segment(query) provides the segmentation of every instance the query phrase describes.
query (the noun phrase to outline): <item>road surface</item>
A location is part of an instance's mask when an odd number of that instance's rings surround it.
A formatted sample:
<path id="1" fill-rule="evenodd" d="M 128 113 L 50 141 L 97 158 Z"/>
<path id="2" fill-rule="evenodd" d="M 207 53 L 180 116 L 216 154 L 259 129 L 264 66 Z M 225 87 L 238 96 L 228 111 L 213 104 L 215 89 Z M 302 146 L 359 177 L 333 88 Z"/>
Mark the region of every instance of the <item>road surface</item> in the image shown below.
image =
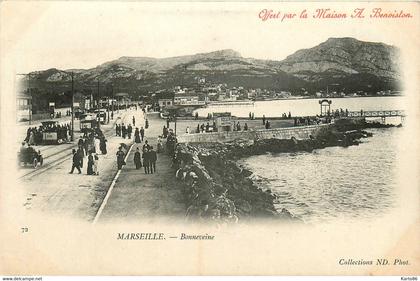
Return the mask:
<path id="1" fill-rule="evenodd" d="M 83 174 L 79 175 L 76 170 L 73 174 L 69 174 L 72 163 L 71 149 L 75 144 L 68 144 L 39 147 L 46 158 L 44 167 L 36 170 L 25 168 L 19 171 L 20 180 L 24 189 L 24 198 L 22 198 L 22 204 L 27 211 L 63 217 L 69 217 L 91 222 L 97 217 L 97 222 L 140 220 L 149 222 L 155 219 L 162 219 L 183 218 L 185 211 L 182 194 L 180 188 L 174 185 L 174 172 L 170 165 L 172 160 L 165 154 L 158 154 L 157 173 L 152 175 L 146 175 L 143 170 L 136 170 L 134 165 L 133 158 L 135 147 L 144 145 L 134 143 L 134 132 L 131 140 L 115 136 L 114 123 L 102 127 L 107 136 L 107 155 L 99 155 L 99 175 L 86 175 L 87 158 L 84 159 Z M 116 153 L 122 142 L 128 145 L 134 144 L 127 158 L 127 165 L 123 167 L 111 191 L 109 189 L 117 174 Z M 164 121 L 152 114 L 149 118 L 151 127 L 146 130 L 146 139 L 156 148 L 157 137 L 161 132 Z M 136 120 L 136 127 L 144 126 L 144 117 L 141 110 L 120 111 L 118 122 L 127 124 L 132 122 L 133 115 Z M 104 199 L 107 195 L 108 197 L 105 205 Z M 101 215 L 96 216 L 101 208 Z"/>

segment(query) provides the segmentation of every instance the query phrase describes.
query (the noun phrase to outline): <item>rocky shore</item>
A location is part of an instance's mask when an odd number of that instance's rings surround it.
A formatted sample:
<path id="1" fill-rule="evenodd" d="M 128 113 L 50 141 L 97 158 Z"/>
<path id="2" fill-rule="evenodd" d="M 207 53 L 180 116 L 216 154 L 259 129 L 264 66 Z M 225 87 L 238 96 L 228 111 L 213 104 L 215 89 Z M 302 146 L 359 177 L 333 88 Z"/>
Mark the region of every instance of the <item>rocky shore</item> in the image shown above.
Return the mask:
<path id="1" fill-rule="evenodd" d="M 186 217 L 196 220 L 213 220 L 219 222 L 232 222 L 255 218 L 271 218 L 289 221 L 300 221 L 284 208 L 280 212 L 273 206 L 277 196 L 268 189 L 264 190 L 252 181 L 252 172 L 240 166 L 237 160 L 254 155 L 269 153 L 279 153 L 303 151 L 311 152 L 313 150 L 333 146 L 340 146 L 344 147 L 359 144 L 361 138 L 369 137 L 373 135 L 361 129 L 371 128 L 388 127 L 390 126 L 377 123 L 368 123 L 363 120 L 347 122 L 338 122 L 331 126 L 322 128 L 316 135 L 307 140 L 298 140 L 294 138 L 285 140 L 278 139 L 250 140 L 228 143 L 210 143 L 178 144 L 174 160 L 177 169 L 176 176 L 182 185 L 188 209 Z"/>

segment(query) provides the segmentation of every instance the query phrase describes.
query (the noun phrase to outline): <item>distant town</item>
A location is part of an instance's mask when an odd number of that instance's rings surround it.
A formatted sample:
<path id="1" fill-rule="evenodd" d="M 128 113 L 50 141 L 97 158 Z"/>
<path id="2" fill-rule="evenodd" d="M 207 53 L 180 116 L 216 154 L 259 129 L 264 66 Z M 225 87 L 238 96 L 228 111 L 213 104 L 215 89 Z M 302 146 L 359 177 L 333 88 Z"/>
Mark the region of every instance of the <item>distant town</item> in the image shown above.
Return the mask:
<path id="1" fill-rule="evenodd" d="M 92 110 L 105 109 L 109 110 L 124 107 L 135 101 L 140 103 L 151 104 L 154 110 L 163 111 L 170 107 L 179 107 L 183 109 L 178 112 L 184 116 L 191 115 L 195 109 L 209 105 L 223 105 L 243 103 L 248 104 L 258 101 L 280 100 L 285 99 L 331 98 L 367 97 L 372 96 L 400 96 L 402 91 L 386 90 L 370 93 L 364 91 L 346 92 L 337 84 L 329 84 L 325 90 L 310 92 L 303 88 L 298 91 L 291 91 L 257 88 L 231 87 L 224 83 L 212 83 L 201 77 L 194 77 L 195 84 L 186 86 L 177 85 L 171 88 L 151 91 L 138 96 L 126 91 L 122 92 L 112 89 L 112 93 L 103 87 L 83 89 L 74 88 L 72 93 L 68 90 L 56 89 L 64 93 L 53 92 L 44 94 L 37 88 L 30 88 L 22 86 L 17 96 L 18 120 L 22 121 L 31 119 L 35 120 L 49 117 L 57 108 L 70 108 L 72 101 L 76 113 Z"/>

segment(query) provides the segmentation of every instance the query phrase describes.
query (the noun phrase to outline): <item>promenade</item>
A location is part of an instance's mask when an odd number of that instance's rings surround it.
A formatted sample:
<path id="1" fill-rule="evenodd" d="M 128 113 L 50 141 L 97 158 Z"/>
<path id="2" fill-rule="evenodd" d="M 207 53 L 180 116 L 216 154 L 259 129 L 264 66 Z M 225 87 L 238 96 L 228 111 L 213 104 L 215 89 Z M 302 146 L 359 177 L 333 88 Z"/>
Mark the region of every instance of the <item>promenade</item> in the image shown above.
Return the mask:
<path id="1" fill-rule="evenodd" d="M 99 218 L 97 222 L 126 221 L 132 221 L 149 223 L 159 221 L 169 222 L 179 219 L 183 219 L 186 210 L 181 189 L 175 182 L 174 171 L 171 167 L 171 158 L 165 153 L 158 153 L 158 159 L 156 165 L 156 173 L 146 175 L 143 168 L 136 170 L 133 159 L 135 150 L 138 146 L 141 152 L 144 142 L 138 144 L 134 143 L 126 162 L 128 164 L 123 167 L 120 174 Z M 166 122 L 158 117 L 158 115 L 152 113 L 147 116 L 150 126 L 145 133 L 145 140 L 157 150 L 157 137 L 162 134 L 162 129 Z"/>

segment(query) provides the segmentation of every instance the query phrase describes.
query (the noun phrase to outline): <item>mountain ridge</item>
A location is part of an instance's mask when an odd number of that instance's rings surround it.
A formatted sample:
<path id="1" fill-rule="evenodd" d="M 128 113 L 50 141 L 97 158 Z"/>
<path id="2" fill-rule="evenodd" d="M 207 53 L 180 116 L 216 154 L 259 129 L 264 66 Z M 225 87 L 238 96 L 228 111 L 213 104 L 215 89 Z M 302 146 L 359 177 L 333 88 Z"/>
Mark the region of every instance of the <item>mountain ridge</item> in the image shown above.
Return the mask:
<path id="1" fill-rule="evenodd" d="M 400 76 L 399 71 L 399 51 L 396 47 L 380 42 L 371 42 L 361 41 L 351 37 L 331 38 L 311 48 L 298 50 L 281 61 L 250 58 L 245 58 L 238 52 L 232 49 L 218 50 L 206 53 L 163 58 L 123 56 L 88 69 L 73 69 L 75 78 L 85 84 L 91 84 L 98 80 L 104 84 L 117 83 L 125 90 L 132 90 L 138 94 L 142 92 L 164 88 L 169 88 L 179 84 L 190 85 L 196 83 L 195 78 L 200 77 L 204 78 L 211 83 L 220 84 L 226 83 L 232 86 L 257 87 L 261 88 L 285 90 L 295 90 L 303 88 L 313 91 L 325 88 L 328 83 L 340 84 L 345 91 L 356 90 L 371 90 L 394 89 L 399 87 Z M 68 72 L 53 68 L 43 71 L 32 72 L 40 83 L 67 81 L 70 79 Z"/>

